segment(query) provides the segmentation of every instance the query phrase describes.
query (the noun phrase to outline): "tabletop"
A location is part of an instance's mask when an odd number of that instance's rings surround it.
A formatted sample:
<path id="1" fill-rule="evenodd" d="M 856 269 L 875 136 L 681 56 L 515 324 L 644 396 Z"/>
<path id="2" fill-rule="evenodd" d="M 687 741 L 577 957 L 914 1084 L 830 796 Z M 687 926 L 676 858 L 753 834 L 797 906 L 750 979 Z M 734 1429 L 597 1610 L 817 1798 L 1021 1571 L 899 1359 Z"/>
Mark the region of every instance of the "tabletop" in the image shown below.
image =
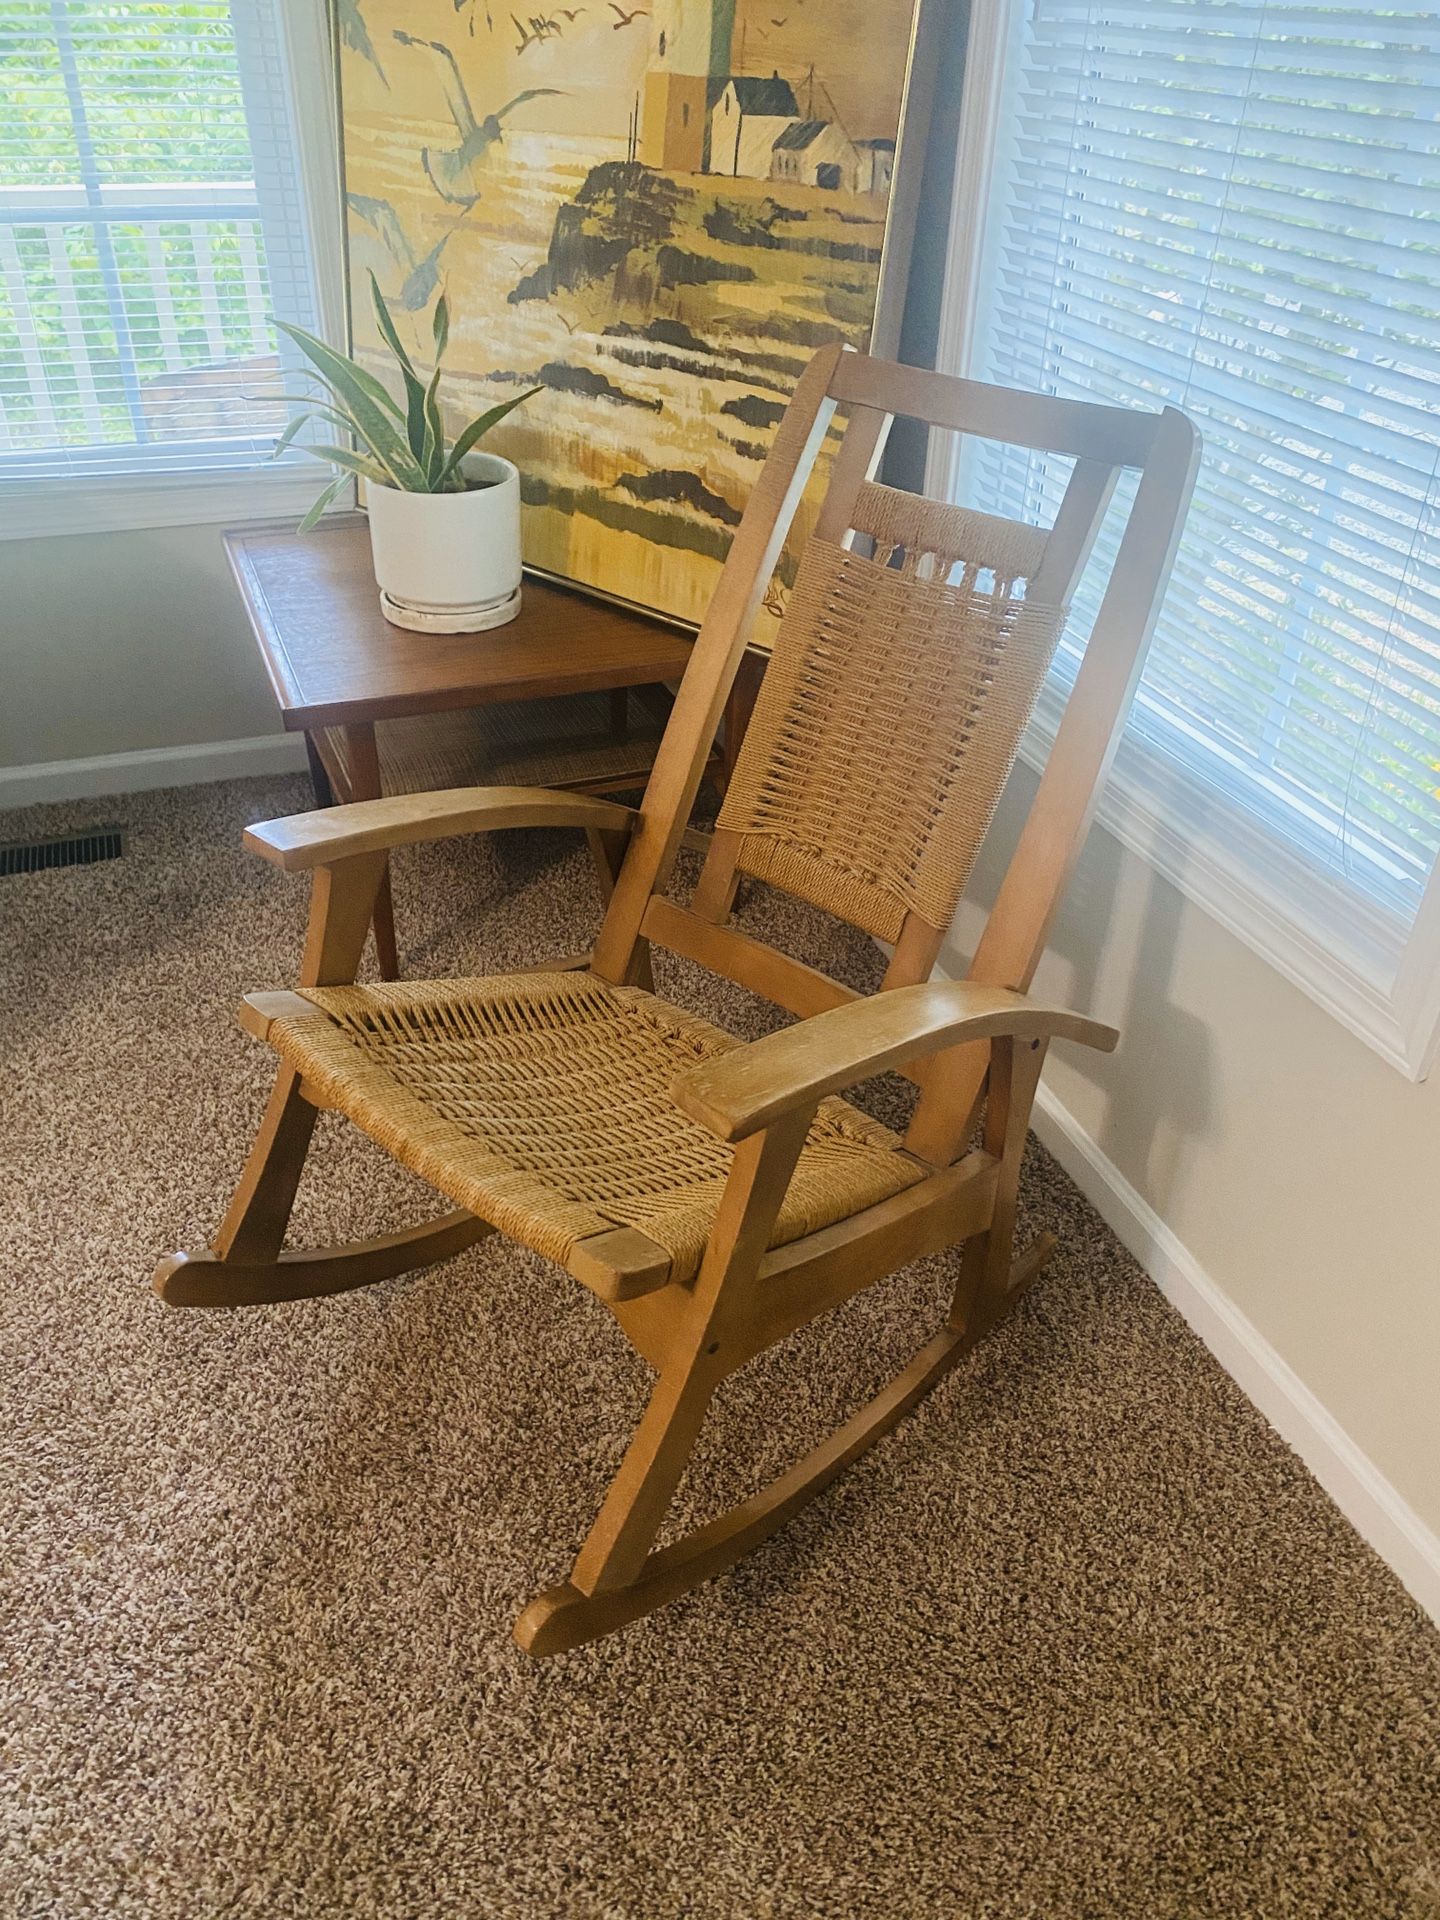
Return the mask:
<path id="1" fill-rule="evenodd" d="M 363 514 L 332 515 L 303 537 L 289 520 L 254 524 L 225 532 L 224 546 L 248 612 L 286 728 L 297 731 L 577 692 L 598 691 L 679 679 L 688 662 L 693 636 L 640 613 L 592 600 L 526 575 L 520 616 L 506 627 L 471 635 L 411 634 L 388 623 L 380 611 Z"/>

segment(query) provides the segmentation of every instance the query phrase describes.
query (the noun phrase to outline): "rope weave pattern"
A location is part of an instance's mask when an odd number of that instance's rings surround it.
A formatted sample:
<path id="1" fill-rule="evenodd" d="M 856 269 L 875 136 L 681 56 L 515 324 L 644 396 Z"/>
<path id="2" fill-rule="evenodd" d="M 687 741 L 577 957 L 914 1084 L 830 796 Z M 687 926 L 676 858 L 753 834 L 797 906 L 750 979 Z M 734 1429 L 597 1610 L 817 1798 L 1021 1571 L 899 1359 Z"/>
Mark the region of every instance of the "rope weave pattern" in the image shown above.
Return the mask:
<path id="1" fill-rule="evenodd" d="M 556 973 L 305 990 L 305 997 L 331 1017 L 275 1022 L 270 1037 L 279 1054 L 403 1165 L 503 1232 L 562 1264 L 574 1242 L 619 1226 L 636 1227 L 671 1253 L 673 1279 L 688 1282 L 699 1268 L 733 1153 L 679 1110 L 669 1093 L 677 1074 L 740 1043 L 720 1030 L 638 989 L 616 988 L 582 973 Z M 828 1098 L 819 1110 L 771 1239 L 776 1246 L 828 1226 L 915 1183 L 921 1169 L 900 1153 L 897 1137 L 844 1101 Z"/>
<path id="2" fill-rule="evenodd" d="M 948 926 L 996 806 L 1063 625 L 1065 609 L 1027 602 L 1022 589 L 1044 558 L 1046 531 L 871 484 L 861 490 L 853 526 L 875 540 L 874 558 L 811 537 L 719 822 L 744 836 L 738 866 L 883 938 L 895 939 L 912 910 L 936 928 Z"/>

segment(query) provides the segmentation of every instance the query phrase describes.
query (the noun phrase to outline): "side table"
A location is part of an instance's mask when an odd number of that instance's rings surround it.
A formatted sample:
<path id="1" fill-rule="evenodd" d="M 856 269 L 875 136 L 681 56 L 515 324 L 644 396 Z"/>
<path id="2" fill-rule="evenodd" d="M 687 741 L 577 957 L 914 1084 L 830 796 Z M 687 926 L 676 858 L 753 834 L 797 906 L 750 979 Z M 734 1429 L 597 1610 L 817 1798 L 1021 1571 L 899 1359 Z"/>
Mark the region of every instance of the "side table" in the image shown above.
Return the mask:
<path id="1" fill-rule="evenodd" d="M 689 659 L 691 636 L 655 618 L 598 602 L 527 576 L 521 614 L 511 625 L 480 635 L 419 635 L 395 628 L 380 613 L 363 514 L 331 515 L 302 537 L 290 521 L 257 523 L 226 532 L 223 543 L 287 731 L 303 731 L 319 804 L 471 784 L 545 785 L 608 793 L 644 784 L 670 706 L 664 683 L 679 679 Z M 749 663 L 727 717 L 725 752 L 713 765 L 722 785 L 744 729 L 759 673 Z M 393 910 L 387 878 L 377 903 L 374 930 L 382 978 L 399 977 Z"/>

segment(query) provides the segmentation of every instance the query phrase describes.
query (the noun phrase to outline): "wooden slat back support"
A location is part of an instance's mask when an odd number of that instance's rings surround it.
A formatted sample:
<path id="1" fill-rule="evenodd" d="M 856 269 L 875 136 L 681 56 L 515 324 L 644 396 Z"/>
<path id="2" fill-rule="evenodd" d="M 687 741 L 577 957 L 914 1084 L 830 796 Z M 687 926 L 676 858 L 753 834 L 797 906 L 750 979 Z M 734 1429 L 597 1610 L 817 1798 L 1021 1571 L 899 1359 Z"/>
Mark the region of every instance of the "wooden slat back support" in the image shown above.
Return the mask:
<path id="1" fill-rule="evenodd" d="M 1113 466 L 1138 468 L 1147 464 L 1160 414 L 1032 394 L 853 354 L 842 357 L 828 391 L 838 404 L 864 406 L 922 421 L 932 427 L 1073 458 L 1100 461 Z"/>
<path id="2" fill-rule="evenodd" d="M 946 543 L 957 527 L 1014 558 L 1022 589 L 1011 592 L 1009 624 L 996 623 L 998 653 L 985 657 L 986 688 L 1003 683 L 1005 645 L 1027 620 L 1023 670 L 1043 674 L 1055 636 L 1034 638 L 1051 613 L 1055 633 L 1092 552 L 1121 470 L 1140 468 L 1140 482 L 1107 590 L 1041 786 L 972 964 L 971 978 L 996 986 L 1028 988 L 1085 832 L 1139 675 L 1193 484 L 1199 442 L 1187 419 L 1173 408 L 1154 414 L 1012 392 L 831 349 L 817 357 L 800 382 L 736 537 L 693 653 L 595 952 L 594 969 L 609 980 L 636 981 L 654 939 L 804 1017 L 845 1002 L 852 990 L 726 926 L 739 873 L 751 869 L 894 942 L 885 989 L 927 979 L 948 931 L 954 900 L 933 877 L 874 906 L 863 882 L 807 880 L 804 857 L 756 863 L 754 828 L 729 797 L 691 909 L 663 899 L 703 768 L 758 609 L 839 406 L 847 419 L 807 554 L 815 547 L 851 552 L 858 534 L 874 535 L 875 555 L 853 555 L 889 609 L 902 604 L 906 581 L 933 590 L 953 577 L 978 593 L 993 564 L 980 553 L 952 555 Z M 1074 458 L 1075 467 L 1052 529 L 1028 529 L 879 488 L 873 480 L 891 423 L 901 413 L 938 428 Z M 990 1050 L 983 1044 L 932 1060 L 918 1075 L 925 1092 L 907 1144 L 934 1165 L 955 1161 L 984 1083 Z M 969 806 L 982 834 L 1014 750 L 1007 734 L 989 755 L 971 752 L 943 795 L 944 805 Z M 745 755 L 766 745 L 763 695 L 730 794 L 742 783 Z M 783 626 L 768 687 L 797 671 Z M 1034 692 L 1018 683 L 1003 718 L 1013 735 Z M 784 743 L 803 779 L 808 736 L 802 728 Z M 892 691 L 882 674 L 864 698 L 882 715 Z M 908 712 L 923 726 L 928 707 L 911 689 Z M 756 759 L 749 790 L 771 778 L 763 759 Z M 931 664 L 910 632 L 910 651 L 925 672 Z M 824 727 L 816 724 L 814 761 L 823 759 Z M 974 849 L 967 843 L 957 864 L 963 880 Z M 874 775 L 882 783 L 888 767 L 880 753 Z M 994 779 L 993 797 L 975 786 Z"/>

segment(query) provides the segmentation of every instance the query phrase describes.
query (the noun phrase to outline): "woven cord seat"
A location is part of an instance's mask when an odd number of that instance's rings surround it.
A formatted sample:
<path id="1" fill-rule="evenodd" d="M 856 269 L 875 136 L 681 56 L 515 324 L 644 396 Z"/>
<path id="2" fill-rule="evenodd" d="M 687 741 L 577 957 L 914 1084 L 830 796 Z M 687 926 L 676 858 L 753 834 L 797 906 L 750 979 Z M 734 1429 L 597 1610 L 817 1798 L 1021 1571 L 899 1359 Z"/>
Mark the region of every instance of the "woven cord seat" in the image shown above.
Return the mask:
<path id="1" fill-rule="evenodd" d="M 616 987 L 580 973 L 531 973 L 445 982 L 305 990 L 304 997 L 331 1017 L 275 1021 L 268 1038 L 313 1088 L 393 1156 L 455 1202 L 540 1253 L 564 1265 L 575 1242 L 623 1225 L 641 1231 L 671 1255 L 671 1280 L 688 1282 L 700 1266 L 734 1153 L 679 1110 L 669 1092 L 678 1073 L 741 1044 L 722 1031 L 640 989 Z M 890 1131 L 839 1098 L 822 1103 L 776 1222 L 770 1245 L 781 1245 L 844 1219 L 916 1183 L 924 1171 Z"/>

